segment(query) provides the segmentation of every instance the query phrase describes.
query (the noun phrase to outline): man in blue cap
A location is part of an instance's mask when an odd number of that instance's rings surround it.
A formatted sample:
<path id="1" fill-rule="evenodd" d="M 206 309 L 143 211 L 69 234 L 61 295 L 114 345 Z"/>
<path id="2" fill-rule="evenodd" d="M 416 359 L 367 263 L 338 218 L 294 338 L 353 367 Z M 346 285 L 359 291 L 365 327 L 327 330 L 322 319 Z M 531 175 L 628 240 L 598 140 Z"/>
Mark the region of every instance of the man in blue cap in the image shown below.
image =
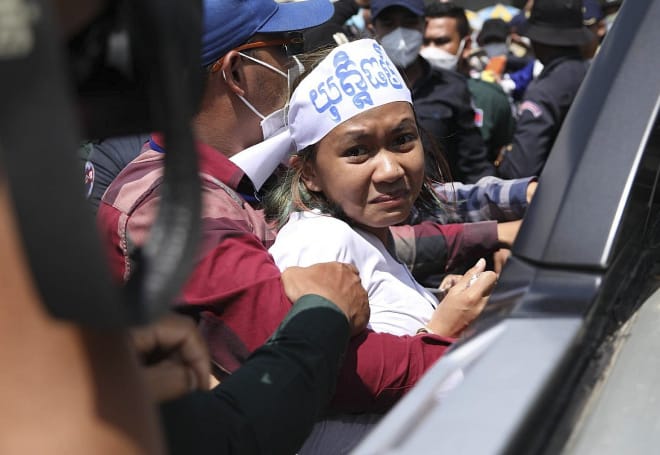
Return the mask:
<path id="1" fill-rule="evenodd" d="M 591 42 L 594 37 L 590 30 L 583 25 L 582 0 L 535 0 L 525 33 L 531 40 L 536 58 L 545 66 L 539 77 L 530 83 L 518 108 L 518 120 L 512 144 L 502 156 L 498 170 L 499 175 L 505 178 L 517 178 L 540 174 L 543 168 L 561 126 L 586 74 L 588 66 L 581 55 L 581 47 Z"/>
<path id="2" fill-rule="evenodd" d="M 272 0 L 205 0 L 205 32 L 202 45 L 202 62 L 207 72 L 207 83 L 199 111 L 192 123 L 197 139 L 202 194 L 202 237 L 194 270 L 179 298 L 187 312 L 195 314 L 209 347 L 217 378 L 225 385 L 237 381 L 233 373 L 274 333 L 295 302 L 308 293 L 323 296 L 324 289 L 310 268 L 290 268 L 281 274 L 267 250 L 276 235 L 266 223 L 262 211 L 251 204 L 263 183 L 290 152 L 281 146 L 284 127 L 284 110 L 289 85 L 297 66 L 291 56 L 301 45 L 297 31 L 321 23 L 332 15 L 332 5 L 326 0 L 276 3 Z M 309 369 L 313 375 L 302 375 L 291 370 L 291 381 L 271 373 L 258 385 L 291 402 L 286 407 L 292 419 L 302 407 L 313 418 L 284 432 L 287 419 L 274 423 L 251 420 L 237 430 L 260 429 L 254 444 L 263 453 L 295 452 L 291 443 L 307 431 L 320 411 L 319 407 L 337 385 L 331 405 L 333 410 L 348 412 L 383 412 L 393 405 L 449 347 L 454 340 L 431 334 L 403 337 L 369 331 L 361 331 L 360 311 L 348 311 L 350 327 L 355 335 L 349 342 L 338 377 L 337 347 L 328 346 Z M 154 222 L 160 200 L 164 154 L 168 148 L 157 133 L 152 135 L 143 152 L 118 175 L 104 194 L 98 213 L 98 225 L 108 250 L 111 269 L 118 282 L 126 279 L 134 270 L 133 258 L 136 248 L 143 245 Z M 486 222 L 489 235 L 470 235 L 459 226 L 450 230 L 457 243 L 445 249 L 439 238 L 444 226 L 423 226 L 426 242 L 435 234 L 434 245 L 429 244 L 424 254 L 434 254 L 435 248 L 452 254 L 460 261 L 469 250 L 461 248 L 476 238 L 481 255 L 498 247 L 496 223 Z M 223 427 L 229 424 L 210 417 L 204 420 L 203 433 L 213 434 L 213 425 Z M 250 409 L 263 420 L 271 412 L 258 412 L 257 408 L 274 402 L 255 398 Z M 321 324 L 311 331 L 326 338 L 331 327 Z M 410 239 L 408 249 L 419 247 L 415 239 Z M 279 448 L 266 443 L 273 439 L 282 444 Z M 294 384 L 299 389 L 295 396 L 289 395 Z"/>

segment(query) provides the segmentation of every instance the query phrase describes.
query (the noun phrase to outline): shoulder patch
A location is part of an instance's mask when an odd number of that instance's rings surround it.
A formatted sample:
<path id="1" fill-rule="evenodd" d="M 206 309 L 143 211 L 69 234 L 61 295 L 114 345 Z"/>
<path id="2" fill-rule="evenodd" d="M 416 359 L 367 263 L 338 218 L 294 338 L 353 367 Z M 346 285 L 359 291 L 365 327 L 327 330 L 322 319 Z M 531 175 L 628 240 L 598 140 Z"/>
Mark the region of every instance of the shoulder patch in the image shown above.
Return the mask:
<path id="1" fill-rule="evenodd" d="M 474 109 L 475 115 L 474 121 L 475 121 L 476 126 L 480 128 L 483 127 L 483 123 L 484 117 L 483 110 L 475 107 Z"/>
<path id="2" fill-rule="evenodd" d="M 518 111 L 518 115 L 521 116 L 524 111 L 529 111 L 535 119 L 541 116 L 543 111 L 539 105 L 531 101 L 525 101 L 520 104 Z"/>
<path id="3" fill-rule="evenodd" d="M 92 193 L 94 185 L 95 175 L 95 169 L 93 163 L 90 161 L 86 161 L 85 165 L 84 174 L 84 184 L 86 191 L 86 197 L 89 198 Z"/>

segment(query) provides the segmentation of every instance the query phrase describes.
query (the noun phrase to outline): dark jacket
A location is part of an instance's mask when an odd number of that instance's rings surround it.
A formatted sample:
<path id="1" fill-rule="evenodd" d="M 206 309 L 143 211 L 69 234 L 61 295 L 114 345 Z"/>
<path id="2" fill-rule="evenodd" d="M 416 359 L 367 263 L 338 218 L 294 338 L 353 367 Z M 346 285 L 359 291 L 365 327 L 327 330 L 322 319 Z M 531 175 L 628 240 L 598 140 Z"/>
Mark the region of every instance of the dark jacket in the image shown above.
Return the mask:
<path id="1" fill-rule="evenodd" d="M 516 178 L 539 175 L 543 168 L 561 126 L 584 78 L 589 64 L 578 56 L 557 58 L 546 65 L 538 78 L 531 82 L 518 109 L 519 115 L 511 149 L 504 155 L 498 170 L 499 175 L 504 178 Z"/>
<path id="2" fill-rule="evenodd" d="M 415 83 L 412 89 L 413 103 L 420 125 L 443 149 L 450 166 L 453 179 L 467 183 L 473 183 L 485 176 L 494 175 L 495 171 L 494 167 L 488 159 L 487 150 L 480 132 L 475 123 L 475 113 L 472 106 L 466 78 L 455 71 L 432 69 L 426 60 L 420 57 L 423 67 L 423 74 Z"/>

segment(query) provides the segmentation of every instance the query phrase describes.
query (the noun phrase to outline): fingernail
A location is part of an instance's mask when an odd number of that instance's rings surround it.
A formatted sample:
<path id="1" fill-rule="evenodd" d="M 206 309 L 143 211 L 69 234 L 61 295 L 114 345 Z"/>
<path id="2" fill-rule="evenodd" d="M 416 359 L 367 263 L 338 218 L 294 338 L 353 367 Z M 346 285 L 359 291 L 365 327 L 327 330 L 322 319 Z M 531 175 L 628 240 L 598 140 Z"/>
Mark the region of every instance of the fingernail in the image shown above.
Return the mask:
<path id="1" fill-rule="evenodd" d="M 484 258 L 480 258 L 476 264 L 477 266 L 481 267 L 485 267 L 486 263 L 485 259 Z"/>

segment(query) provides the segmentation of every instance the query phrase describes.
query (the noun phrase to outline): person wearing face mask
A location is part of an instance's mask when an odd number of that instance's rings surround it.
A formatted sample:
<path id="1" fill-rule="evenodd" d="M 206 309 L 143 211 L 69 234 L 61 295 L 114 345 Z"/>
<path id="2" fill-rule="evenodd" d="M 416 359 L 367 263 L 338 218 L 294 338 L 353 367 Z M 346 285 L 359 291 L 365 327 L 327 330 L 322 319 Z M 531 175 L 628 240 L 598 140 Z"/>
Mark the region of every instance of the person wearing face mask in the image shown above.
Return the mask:
<path id="1" fill-rule="evenodd" d="M 475 121 L 480 130 L 488 149 L 489 160 L 494 163 L 502 148 L 511 142 L 515 124 L 508 98 L 499 85 L 484 80 L 480 77 L 470 77 L 470 69 L 468 58 L 472 51 L 472 42 L 469 23 L 463 8 L 452 3 L 435 1 L 426 5 L 426 26 L 424 32 L 424 44 L 420 53 L 433 67 L 438 68 L 455 70 L 466 76 L 468 86 L 476 114 Z"/>
<path id="2" fill-rule="evenodd" d="M 475 116 L 465 78 L 456 72 L 445 68 L 433 67 L 419 54 L 423 44 L 425 23 L 423 0 L 372 0 L 371 5 L 372 22 L 371 26 L 377 40 L 381 43 L 392 60 L 402 72 L 412 93 L 414 106 L 422 129 L 443 149 L 451 170 L 453 179 L 473 184 L 482 177 L 495 174 L 494 166 L 488 159 L 486 147 L 475 123 Z M 425 146 L 425 150 L 430 151 L 433 147 Z M 434 157 L 427 157 L 431 163 Z"/>

